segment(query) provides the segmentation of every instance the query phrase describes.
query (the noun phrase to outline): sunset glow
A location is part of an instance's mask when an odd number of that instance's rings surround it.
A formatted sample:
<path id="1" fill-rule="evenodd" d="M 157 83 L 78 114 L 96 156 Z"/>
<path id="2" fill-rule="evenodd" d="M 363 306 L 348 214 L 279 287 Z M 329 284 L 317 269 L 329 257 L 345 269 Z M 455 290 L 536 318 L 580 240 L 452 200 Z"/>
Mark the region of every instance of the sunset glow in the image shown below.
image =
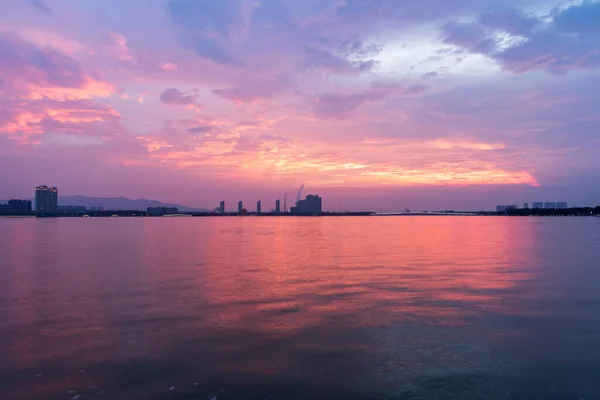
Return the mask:
<path id="1" fill-rule="evenodd" d="M 213 208 L 220 199 L 241 199 L 251 187 L 253 197 L 278 198 L 304 184 L 314 192 L 327 191 L 333 203 L 364 195 L 367 188 L 379 188 L 378 196 L 402 197 L 422 189 L 462 188 L 459 196 L 433 199 L 430 206 L 486 207 L 494 204 L 548 199 L 594 204 L 600 197 L 599 189 L 579 190 L 581 181 L 600 178 L 596 165 L 600 149 L 597 114 L 600 31 L 587 16 L 600 16 L 600 1 L 539 0 L 503 4 L 501 10 L 493 0 L 480 2 L 435 0 L 427 2 L 305 0 L 299 2 L 228 0 L 163 0 L 148 2 L 79 2 L 72 0 L 11 1 L 0 17 L 0 166 L 5 172 L 19 168 L 22 177 L 17 181 L 3 174 L 0 183 L 6 190 L 0 197 L 26 196 L 37 183 L 60 185 L 61 193 L 105 196 L 146 197 Z M 478 187 L 490 187 L 489 197 L 468 204 Z M 213 188 L 206 192 L 190 192 L 205 185 Z"/>

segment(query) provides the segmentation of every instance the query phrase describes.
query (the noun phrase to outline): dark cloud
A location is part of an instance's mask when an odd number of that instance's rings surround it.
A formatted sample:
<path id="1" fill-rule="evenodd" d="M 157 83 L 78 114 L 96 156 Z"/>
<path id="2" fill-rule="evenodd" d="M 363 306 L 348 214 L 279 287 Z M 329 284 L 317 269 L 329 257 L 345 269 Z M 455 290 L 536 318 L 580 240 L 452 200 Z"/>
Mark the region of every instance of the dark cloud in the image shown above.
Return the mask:
<path id="1" fill-rule="evenodd" d="M 211 132 L 214 128 L 214 127 L 206 125 L 199 125 L 201 126 L 197 126 L 186 129 L 186 132 L 191 133 L 206 133 Z"/>
<path id="2" fill-rule="evenodd" d="M 570 33 L 584 35 L 600 35 L 600 2 L 595 2 L 587 1 L 578 6 L 573 6 L 568 8 L 554 16 L 553 25 L 559 31 L 565 33 Z"/>
<path id="3" fill-rule="evenodd" d="M 479 24 L 473 23 L 464 23 L 450 22 L 445 24 L 442 28 L 444 36 L 444 43 L 458 46 L 470 52 L 487 54 L 495 51 L 496 43 L 489 35 Z"/>
<path id="4" fill-rule="evenodd" d="M 29 0 L 29 4 L 33 7 L 38 11 L 46 14 L 50 14 L 52 13 L 51 9 L 46 6 L 43 2 L 42 0 Z"/>
<path id="5" fill-rule="evenodd" d="M 548 23 L 512 10 L 484 14 L 475 23 L 447 23 L 442 28 L 445 43 L 452 44 L 472 53 L 487 55 L 496 61 L 506 70 L 521 73 L 534 70 L 545 70 L 550 72 L 561 73 L 576 69 L 594 69 L 600 67 L 600 25 L 596 22 L 600 20 L 600 3 L 586 2 L 580 5 L 569 7 L 555 13 L 552 22 Z M 498 34 L 507 33 L 521 36 L 521 41 L 502 48 Z"/>
<path id="6" fill-rule="evenodd" d="M 168 4 L 168 10 L 175 24 L 181 29 L 182 43 L 196 51 L 198 55 L 217 63 L 231 65 L 241 65 L 240 61 L 230 55 L 227 49 L 227 44 L 243 26 L 244 19 L 243 8 L 244 2 L 240 0 L 170 0 Z"/>
<path id="7" fill-rule="evenodd" d="M 375 82 L 371 84 L 368 90 L 351 95 L 327 94 L 320 96 L 314 101 L 314 113 L 315 117 L 323 119 L 335 120 L 348 118 L 354 114 L 357 109 L 364 105 L 369 103 L 386 99 L 396 96 L 407 96 L 421 94 L 428 88 L 425 85 L 415 84 L 405 87 L 398 85 Z"/>
<path id="8" fill-rule="evenodd" d="M 197 94 L 187 94 L 178 90 L 179 89 L 171 88 L 169 89 L 165 89 L 160 96 L 160 99 L 163 104 L 170 105 L 195 105 L 197 100 L 198 96 Z"/>
<path id="9" fill-rule="evenodd" d="M 5 80 L 5 85 L 15 85 L 14 79 L 25 80 L 30 84 L 41 85 L 54 85 L 64 87 L 79 87 L 85 82 L 86 76 L 75 60 L 59 52 L 49 49 L 41 49 L 11 36 L 0 35 L 0 74 Z"/>
<path id="10" fill-rule="evenodd" d="M 214 89 L 211 92 L 215 95 L 233 102 L 240 103 L 247 103 L 259 100 L 272 98 L 287 91 L 290 88 L 291 84 L 285 76 L 270 76 L 266 77 L 253 77 L 243 84 L 237 87 Z"/>
<path id="11" fill-rule="evenodd" d="M 376 66 L 377 62 L 373 60 L 363 60 L 349 61 L 349 60 L 335 55 L 325 50 L 320 50 L 306 46 L 305 49 L 305 56 L 303 62 L 304 66 L 309 69 L 319 69 L 341 74 L 350 73 L 358 73 L 370 70 Z"/>
<path id="12" fill-rule="evenodd" d="M 218 41 L 200 37 L 198 37 L 193 41 L 192 48 L 196 51 L 199 56 L 213 61 L 214 62 L 234 66 L 239 66 L 243 64 L 239 60 L 228 54 L 228 53 L 224 45 L 218 43 Z"/>
<path id="13" fill-rule="evenodd" d="M 600 54 L 598 50 L 600 42 L 590 39 L 584 39 L 578 40 L 572 37 L 566 37 L 551 31 L 542 31 L 533 35 L 525 42 L 494 55 L 495 59 L 499 61 L 505 69 L 520 73 L 535 70 L 545 70 L 552 72 L 561 73 L 576 69 L 594 69 L 600 67 Z"/>
<path id="14" fill-rule="evenodd" d="M 229 36 L 233 28 L 243 20 L 242 6 L 245 3 L 241 0 L 170 0 L 168 4 L 168 9 L 175 22 L 187 28 L 197 30 L 203 30 L 207 33 L 217 33 L 224 36 Z"/>
<path id="15" fill-rule="evenodd" d="M 513 9 L 501 9 L 485 12 L 479 18 L 479 23 L 483 26 L 509 33 L 513 35 L 527 35 L 532 33 L 541 23 L 538 18 L 524 14 L 517 10 Z"/>

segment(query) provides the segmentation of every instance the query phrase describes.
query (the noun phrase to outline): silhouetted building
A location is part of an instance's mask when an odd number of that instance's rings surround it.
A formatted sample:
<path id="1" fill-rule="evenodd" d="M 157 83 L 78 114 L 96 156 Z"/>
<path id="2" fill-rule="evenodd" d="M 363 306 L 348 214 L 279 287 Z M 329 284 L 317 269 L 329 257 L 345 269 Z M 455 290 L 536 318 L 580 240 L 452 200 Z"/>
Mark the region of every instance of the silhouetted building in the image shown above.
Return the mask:
<path id="1" fill-rule="evenodd" d="M 308 195 L 304 200 L 300 200 L 296 202 L 296 206 L 291 208 L 290 211 L 293 214 L 303 214 L 307 215 L 320 214 L 322 213 L 322 198 L 317 195 Z"/>
<path id="2" fill-rule="evenodd" d="M 260 200 L 258 201 L 257 202 L 256 210 L 257 214 L 260 214 L 261 212 L 261 202 Z"/>
<path id="3" fill-rule="evenodd" d="M 15 215 L 30 214 L 32 211 L 32 202 L 29 200 L 11 199 L 5 204 L 0 206 L 0 213 L 4 214 Z"/>
<path id="4" fill-rule="evenodd" d="M 158 216 L 173 214 L 177 214 L 179 211 L 177 207 L 147 207 L 147 212 L 149 215 Z"/>
<path id="5" fill-rule="evenodd" d="M 529 209 L 529 203 L 524 203 L 523 209 L 524 208 L 525 209 Z"/>
<path id="6" fill-rule="evenodd" d="M 556 205 L 556 209 L 568 209 L 568 203 L 566 202 L 557 202 Z"/>
<path id="7" fill-rule="evenodd" d="M 44 185 L 36 187 L 35 203 L 35 207 L 36 213 L 43 214 L 52 214 L 58 212 L 58 192 L 56 187 L 51 187 Z"/>
<path id="8" fill-rule="evenodd" d="M 280 205 L 281 201 L 278 199 L 277 201 L 276 199 L 275 208 L 275 213 L 279 213 L 281 212 Z"/>
<path id="9" fill-rule="evenodd" d="M 544 203 L 542 202 L 533 202 L 532 204 L 532 208 L 535 209 L 543 209 L 544 207 Z"/>
<path id="10" fill-rule="evenodd" d="M 499 205 L 497 206 L 496 207 L 496 211 L 499 212 L 504 212 L 508 211 L 515 210 L 518 208 L 517 205 Z"/>
<path id="11" fill-rule="evenodd" d="M 222 214 L 226 213 L 225 212 L 225 201 L 221 201 L 219 207 L 218 212 Z"/>
<path id="12" fill-rule="evenodd" d="M 545 202 L 544 205 L 544 209 L 556 209 L 556 203 L 554 202 Z"/>
<path id="13" fill-rule="evenodd" d="M 243 210 L 243 203 L 244 202 L 240 201 L 238 203 L 238 213 L 240 213 L 241 214 Z"/>

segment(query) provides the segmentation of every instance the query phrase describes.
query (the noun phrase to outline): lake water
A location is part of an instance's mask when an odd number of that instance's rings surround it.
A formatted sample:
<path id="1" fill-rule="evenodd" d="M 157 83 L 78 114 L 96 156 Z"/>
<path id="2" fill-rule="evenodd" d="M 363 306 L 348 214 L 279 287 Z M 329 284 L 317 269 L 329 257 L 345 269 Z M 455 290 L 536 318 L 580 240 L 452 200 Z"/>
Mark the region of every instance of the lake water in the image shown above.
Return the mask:
<path id="1" fill-rule="evenodd" d="M 212 218 L 0 219 L 0 399 L 11 399 L 391 399 L 600 399 L 600 218 L 434 217 L 326 217 L 320 218 L 230 217 Z"/>

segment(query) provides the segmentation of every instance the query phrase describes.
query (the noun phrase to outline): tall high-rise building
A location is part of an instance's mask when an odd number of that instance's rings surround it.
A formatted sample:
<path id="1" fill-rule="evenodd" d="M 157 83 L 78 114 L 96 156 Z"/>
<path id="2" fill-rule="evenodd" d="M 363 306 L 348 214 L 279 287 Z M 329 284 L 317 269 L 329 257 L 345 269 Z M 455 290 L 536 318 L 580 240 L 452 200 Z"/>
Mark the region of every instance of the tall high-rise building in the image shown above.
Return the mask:
<path id="1" fill-rule="evenodd" d="M 52 214 L 58 212 L 58 192 L 56 187 L 51 187 L 44 185 L 36 187 L 35 204 L 35 209 L 37 213 L 46 214 Z"/>
<path id="2" fill-rule="evenodd" d="M 219 212 L 220 214 L 224 214 L 225 212 L 225 201 L 221 201 L 219 207 Z"/>
<path id="3" fill-rule="evenodd" d="M 277 201 L 276 199 L 275 208 L 275 213 L 279 213 L 281 212 L 281 208 L 280 205 L 281 201 L 278 199 Z"/>
<path id="4" fill-rule="evenodd" d="M 240 201 L 238 203 L 238 213 L 242 213 L 243 207 L 243 203 L 244 202 Z"/>
<path id="5" fill-rule="evenodd" d="M 261 202 L 260 200 L 258 201 L 257 202 L 256 210 L 257 214 L 260 214 L 261 212 Z"/>

